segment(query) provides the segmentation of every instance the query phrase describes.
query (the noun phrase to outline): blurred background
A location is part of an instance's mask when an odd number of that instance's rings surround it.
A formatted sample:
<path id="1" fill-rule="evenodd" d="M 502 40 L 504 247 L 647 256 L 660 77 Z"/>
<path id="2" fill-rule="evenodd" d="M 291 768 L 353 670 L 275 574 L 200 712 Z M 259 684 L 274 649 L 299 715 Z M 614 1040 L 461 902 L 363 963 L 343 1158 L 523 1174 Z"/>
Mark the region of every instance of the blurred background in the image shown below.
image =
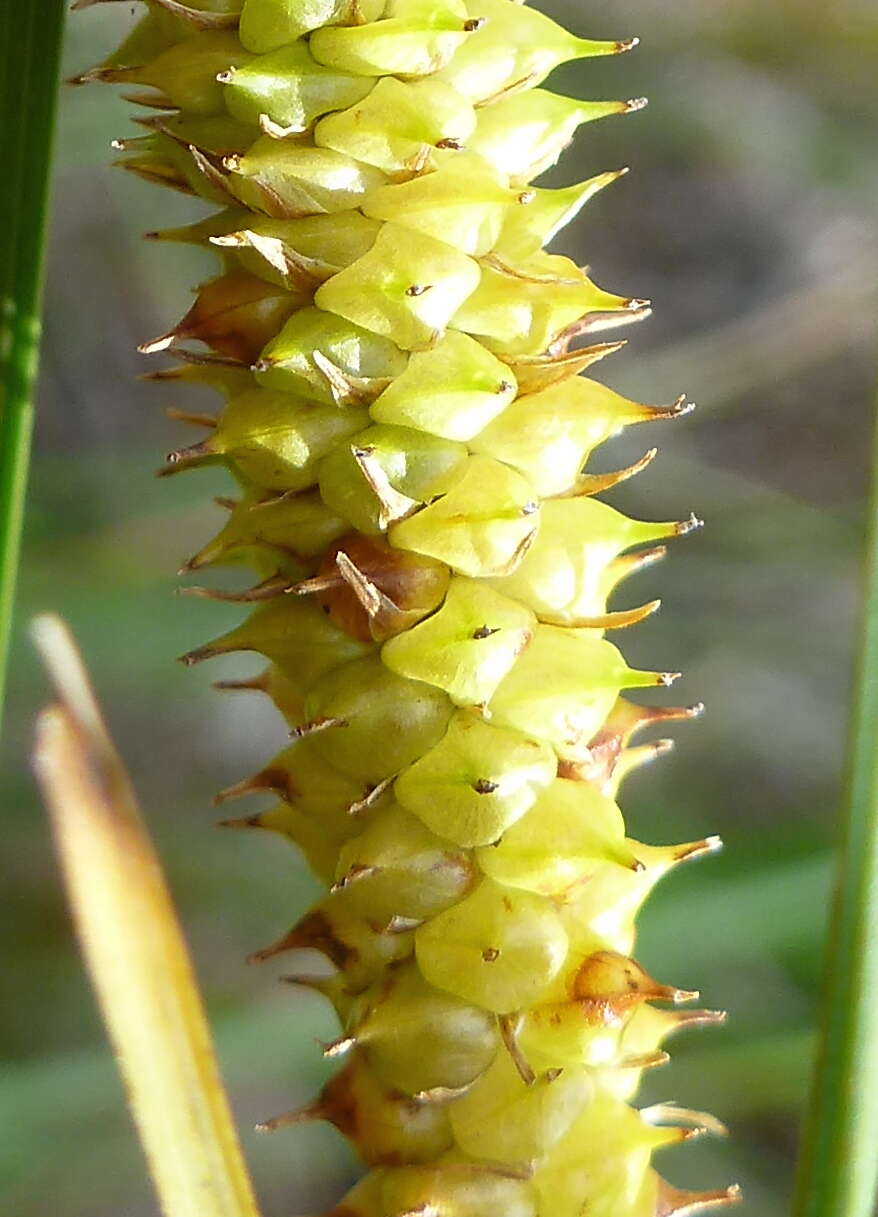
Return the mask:
<path id="1" fill-rule="evenodd" d="M 585 97 L 651 96 L 647 112 L 586 127 L 550 182 L 565 183 L 626 164 L 635 171 L 596 199 L 556 247 L 589 263 L 600 285 L 655 301 L 655 318 L 628 334 L 629 348 L 600 366 L 598 378 L 643 401 L 668 402 L 685 389 L 700 409 L 681 422 L 641 429 L 601 453 L 599 468 L 619 468 L 656 442 L 661 458 L 612 501 L 649 519 L 702 514 L 707 526 L 627 589 L 619 605 L 661 595 L 663 613 L 621 640 L 633 665 L 683 670 L 674 700 L 707 702 L 705 719 L 677 727 L 678 751 L 628 781 L 623 798 L 633 836 L 662 843 L 722 833 L 726 852 L 666 879 L 644 914 L 639 957 L 662 980 L 701 989 L 704 1004 L 730 1010 L 729 1025 L 678 1039 L 671 1067 L 652 1074 L 645 1096 L 713 1110 L 731 1126 L 732 1138 L 679 1150 L 658 1165 L 679 1186 L 745 1184 L 747 1217 L 784 1211 L 809 1064 L 858 594 L 858 564 L 876 350 L 878 13 L 872 0 L 567 0 L 550 11 L 588 37 L 641 36 L 641 50 L 618 60 L 580 64 L 557 72 L 553 87 Z M 34 714 L 46 691 L 24 633 L 33 611 L 56 608 L 72 622 L 147 811 L 194 951 L 249 1159 L 268 1217 L 319 1212 L 339 1195 L 357 1170 L 339 1135 L 322 1125 L 256 1137 L 253 1123 L 311 1097 L 327 1071 L 314 1040 L 333 1038 L 333 1019 L 322 1001 L 274 984 L 287 962 L 248 969 L 243 957 L 292 923 L 316 890 L 293 853 L 272 838 L 213 832 L 212 793 L 265 762 L 285 741 L 281 724 L 257 696 L 211 692 L 212 679 L 256 670 L 252 661 L 186 671 L 173 658 L 236 621 L 237 609 L 174 597 L 176 567 L 217 528 L 224 478 L 212 470 L 157 482 L 151 472 L 184 437 L 161 406 L 201 407 L 196 394 L 143 385 L 135 344 L 164 330 L 188 308 L 189 286 L 213 272 L 209 260 L 185 249 L 143 245 L 137 233 L 194 217 L 193 205 L 108 168 L 110 138 L 131 133 L 125 103 L 99 87 L 62 93 L 41 390 L 2 781 L 4 886 L 11 903 L 2 1012 L 4 1132 L 0 1160 L 9 1213 L 25 1216 L 135 1217 L 156 1212 L 118 1084 L 71 938 L 43 817 L 26 761 Z M 67 74 L 100 60 L 132 19 L 128 5 L 99 5 L 69 21 Z"/>

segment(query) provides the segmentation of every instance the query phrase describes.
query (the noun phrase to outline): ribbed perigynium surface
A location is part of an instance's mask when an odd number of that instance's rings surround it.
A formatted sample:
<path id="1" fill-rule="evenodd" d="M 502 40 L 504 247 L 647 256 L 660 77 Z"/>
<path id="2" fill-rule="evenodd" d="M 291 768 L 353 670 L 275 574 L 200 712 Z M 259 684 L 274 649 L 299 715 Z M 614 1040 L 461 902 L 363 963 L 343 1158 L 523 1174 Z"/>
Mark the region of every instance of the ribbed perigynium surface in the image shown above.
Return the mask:
<path id="1" fill-rule="evenodd" d="M 614 797 L 623 774 L 663 748 L 628 743 L 639 727 L 696 710 L 645 710 L 622 697 L 625 690 L 670 683 L 671 674 L 633 671 L 603 632 L 634 624 L 656 606 L 607 613 L 607 598 L 622 579 L 664 553 L 660 543 L 696 524 L 634 522 L 593 496 L 649 463 L 608 476 L 584 472 L 592 450 L 630 424 L 682 414 L 684 401 L 656 409 L 628 401 L 582 373 L 619 344 L 586 345 L 604 328 L 642 317 L 647 304 L 610 294 L 544 245 L 615 172 L 558 191 L 531 186 L 586 121 L 638 108 L 639 102 L 581 102 L 543 90 L 543 78 L 562 61 L 621 52 L 632 44 L 585 41 L 511 0 L 244 0 L 201 0 L 197 7 L 157 0 L 113 59 L 85 76 L 134 85 L 147 133 L 122 143 L 127 168 L 214 205 L 189 228 L 152 235 L 214 247 L 222 265 L 182 322 L 144 350 L 171 350 L 184 362 L 159 377 L 214 385 L 228 400 L 204 440 L 171 455 L 166 472 L 221 462 L 239 484 L 222 530 L 187 564 L 248 566 L 258 583 L 239 599 L 258 603 L 236 630 L 186 657 L 190 662 L 242 648 L 266 655 L 270 667 L 249 685 L 270 695 L 293 729 L 293 742 L 227 796 L 272 791 L 278 803 L 238 823 L 271 829 L 295 841 L 330 892 L 262 956 L 315 947 L 336 967 L 330 978 L 305 977 L 338 1011 L 341 1070 L 300 1118 L 330 1119 L 352 1139 L 369 1171 L 335 1212 L 356 1217 L 666 1217 L 735 1199 L 736 1190 L 700 1195 L 669 1188 L 650 1166 L 651 1151 L 715 1127 L 710 1118 L 671 1107 L 629 1107 L 643 1069 L 665 1062 L 664 1039 L 685 1024 L 716 1022 L 716 1012 L 673 1008 L 697 996 L 655 982 L 632 958 L 635 913 L 654 883 L 674 864 L 714 847 L 716 839 L 658 848 L 629 839 Z"/>

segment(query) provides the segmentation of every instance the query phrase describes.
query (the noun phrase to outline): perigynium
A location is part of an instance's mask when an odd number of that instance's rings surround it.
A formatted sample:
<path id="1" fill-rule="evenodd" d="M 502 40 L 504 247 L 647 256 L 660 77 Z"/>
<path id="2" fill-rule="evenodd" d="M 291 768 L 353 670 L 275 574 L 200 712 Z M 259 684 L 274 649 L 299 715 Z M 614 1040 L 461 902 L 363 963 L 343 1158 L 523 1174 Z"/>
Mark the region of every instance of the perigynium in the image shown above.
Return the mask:
<path id="1" fill-rule="evenodd" d="M 545 245 L 617 171 L 557 190 L 532 185 L 585 122 L 638 109 L 643 102 L 583 102 L 540 87 L 559 63 L 627 51 L 635 42 L 588 42 L 514 0 L 147 0 L 147 13 L 112 58 L 80 78 L 133 85 L 144 134 L 119 141 L 125 168 L 211 205 L 191 226 L 149 235 L 214 248 L 221 266 L 176 327 L 141 348 L 178 356 L 156 379 L 213 385 L 227 401 L 200 441 L 170 454 L 163 473 L 222 463 L 236 482 L 222 529 L 184 569 L 234 563 L 255 572 L 255 585 L 228 598 L 257 605 L 238 628 L 183 657 L 190 663 L 239 649 L 259 652 L 270 665 L 250 682 L 221 682 L 268 693 L 289 724 L 293 740 L 260 771 L 221 796 L 271 792 L 275 805 L 231 824 L 270 829 L 295 842 L 329 892 L 259 958 L 306 949 L 321 951 L 332 970 L 296 978 L 333 1002 L 341 1029 L 325 1054 L 345 1058 L 341 1070 L 307 1108 L 267 1123 L 329 1119 L 351 1138 L 369 1171 L 334 1211 L 342 1217 L 669 1217 L 736 1200 L 737 1188 L 699 1194 L 670 1187 L 651 1167 L 652 1151 L 719 1128 L 715 1119 L 670 1105 L 631 1107 L 643 1070 L 665 1063 L 664 1040 L 680 1028 L 721 1020 L 719 1012 L 675 1008 L 698 996 L 654 981 L 632 957 L 635 914 L 652 887 L 672 866 L 715 848 L 717 839 L 653 847 L 629 838 L 614 797 L 623 776 L 667 745 L 630 743 L 641 728 L 699 710 L 645 708 L 623 696 L 630 689 L 671 684 L 674 673 L 634 671 L 604 634 L 636 624 L 658 606 L 607 610 L 617 584 L 664 554 L 664 542 L 698 523 L 633 521 L 594 496 L 645 468 L 655 453 L 611 475 L 587 472 L 591 451 L 630 425 L 685 414 L 686 399 L 658 407 L 631 402 L 583 373 L 622 344 L 594 341 L 606 329 L 643 318 L 649 302 L 614 295 Z"/>

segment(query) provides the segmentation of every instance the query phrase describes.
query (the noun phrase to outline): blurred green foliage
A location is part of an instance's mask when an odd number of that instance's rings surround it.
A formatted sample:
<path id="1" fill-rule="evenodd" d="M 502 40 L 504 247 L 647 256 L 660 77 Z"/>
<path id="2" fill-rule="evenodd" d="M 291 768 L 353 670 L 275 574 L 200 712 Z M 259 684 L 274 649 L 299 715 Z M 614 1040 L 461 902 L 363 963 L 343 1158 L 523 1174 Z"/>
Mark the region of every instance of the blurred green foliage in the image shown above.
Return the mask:
<path id="1" fill-rule="evenodd" d="M 620 391 L 668 402 L 684 387 L 702 408 L 694 417 L 624 439 L 602 454 L 603 468 L 619 467 L 656 442 L 661 458 L 613 499 L 632 513 L 661 519 L 696 508 L 708 523 L 618 603 L 662 595 L 663 613 L 621 640 L 633 664 L 685 670 L 678 697 L 708 702 L 706 719 L 678 729 L 678 753 L 630 780 L 623 796 L 632 834 L 648 841 L 686 840 L 719 830 L 727 851 L 667 880 L 643 916 L 640 957 L 660 979 L 701 990 L 704 1004 L 731 1010 L 729 1026 L 681 1038 L 670 1067 L 651 1076 L 645 1095 L 715 1110 L 733 1129 L 729 1143 L 699 1143 L 660 1164 L 678 1184 L 744 1183 L 749 1217 L 769 1217 L 784 1206 L 807 1078 L 857 598 L 857 574 L 874 350 L 876 238 L 878 13 L 871 1 L 753 0 L 558 0 L 551 10 L 589 37 L 640 35 L 644 45 L 634 56 L 560 70 L 556 87 L 590 97 L 650 94 L 646 113 L 589 127 L 551 178 L 566 182 L 627 163 L 636 171 L 596 200 L 557 246 L 589 263 L 599 284 L 655 300 L 656 315 L 600 373 Z M 62 102 L 37 449 L 32 479 L 3 776 L 3 870 L 10 909 L 2 1019 L 4 1052 L 0 1170 L 10 1214 L 43 1217 L 48 1200 L 56 1217 L 141 1217 L 155 1208 L 70 934 L 42 815 L 25 761 L 34 711 L 45 691 L 23 633 L 34 610 L 56 608 L 72 622 L 151 820 L 196 956 L 246 1147 L 268 1216 L 321 1211 L 357 1170 L 335 1131 L 310 1127 L 257 1138 L 252 1124 L 309 1096 L 327 1071 L 314 1040 L 332 1038 L 332 1019 L 319 999 L 274 985 L 285 964 L 248 970 L 243 956 L 293 922 L 316 888 L 295 857 L 274 840 L 212 832 L 211 794 L 270 757 L 285 737 L 276 716 L 253 695 L 211 693 L 210 680 L 254 667 L 245 661 L 187 674 L 172 658 L 235 620 L 235 609 L 173 598 L 174 570 L 216 525 L 223 478 L 212 471 L 156 483 L 150 473 L 180 433 L 159 411 L 184 397 L 136 382 L 142 364 L 132 348 L 186 310 L 190 285 L 211 272 L 209 261 L 191 252 L 140 245 L 138 230 L 185 220 L 192 206 L 107 168 L 109 139 L 128 132 L 124 105 L 99 88 L 67 92 Z M 127 5 L 98 6 L 70 21 L 67 57 L 71 73 L 99 59 L 131 17 Z"/>

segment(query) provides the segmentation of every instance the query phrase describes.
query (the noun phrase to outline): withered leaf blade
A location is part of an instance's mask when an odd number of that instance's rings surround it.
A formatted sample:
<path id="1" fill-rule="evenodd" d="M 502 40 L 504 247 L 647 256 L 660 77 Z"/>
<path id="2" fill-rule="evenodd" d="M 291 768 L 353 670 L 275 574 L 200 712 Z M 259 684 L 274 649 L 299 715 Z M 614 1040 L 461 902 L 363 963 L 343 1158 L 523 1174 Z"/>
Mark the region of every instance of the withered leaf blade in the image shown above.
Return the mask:
<path id="1" fill-rule="evenodd" d="M 144 827 L 127 773 L 110 739 L 70 632 L 60 618 L 46 615 L 35 620 L 31 634 L 54 683 L 57 701 L 42 711 L 37 723 L 34 766 L 50 816 L 76 929 L 96 994 L 127 1087 L 128 1097 L 165 1217 L 258 1217 L 258 1210 L 229 1110 L 194 973 L 157 856 Z"/>

